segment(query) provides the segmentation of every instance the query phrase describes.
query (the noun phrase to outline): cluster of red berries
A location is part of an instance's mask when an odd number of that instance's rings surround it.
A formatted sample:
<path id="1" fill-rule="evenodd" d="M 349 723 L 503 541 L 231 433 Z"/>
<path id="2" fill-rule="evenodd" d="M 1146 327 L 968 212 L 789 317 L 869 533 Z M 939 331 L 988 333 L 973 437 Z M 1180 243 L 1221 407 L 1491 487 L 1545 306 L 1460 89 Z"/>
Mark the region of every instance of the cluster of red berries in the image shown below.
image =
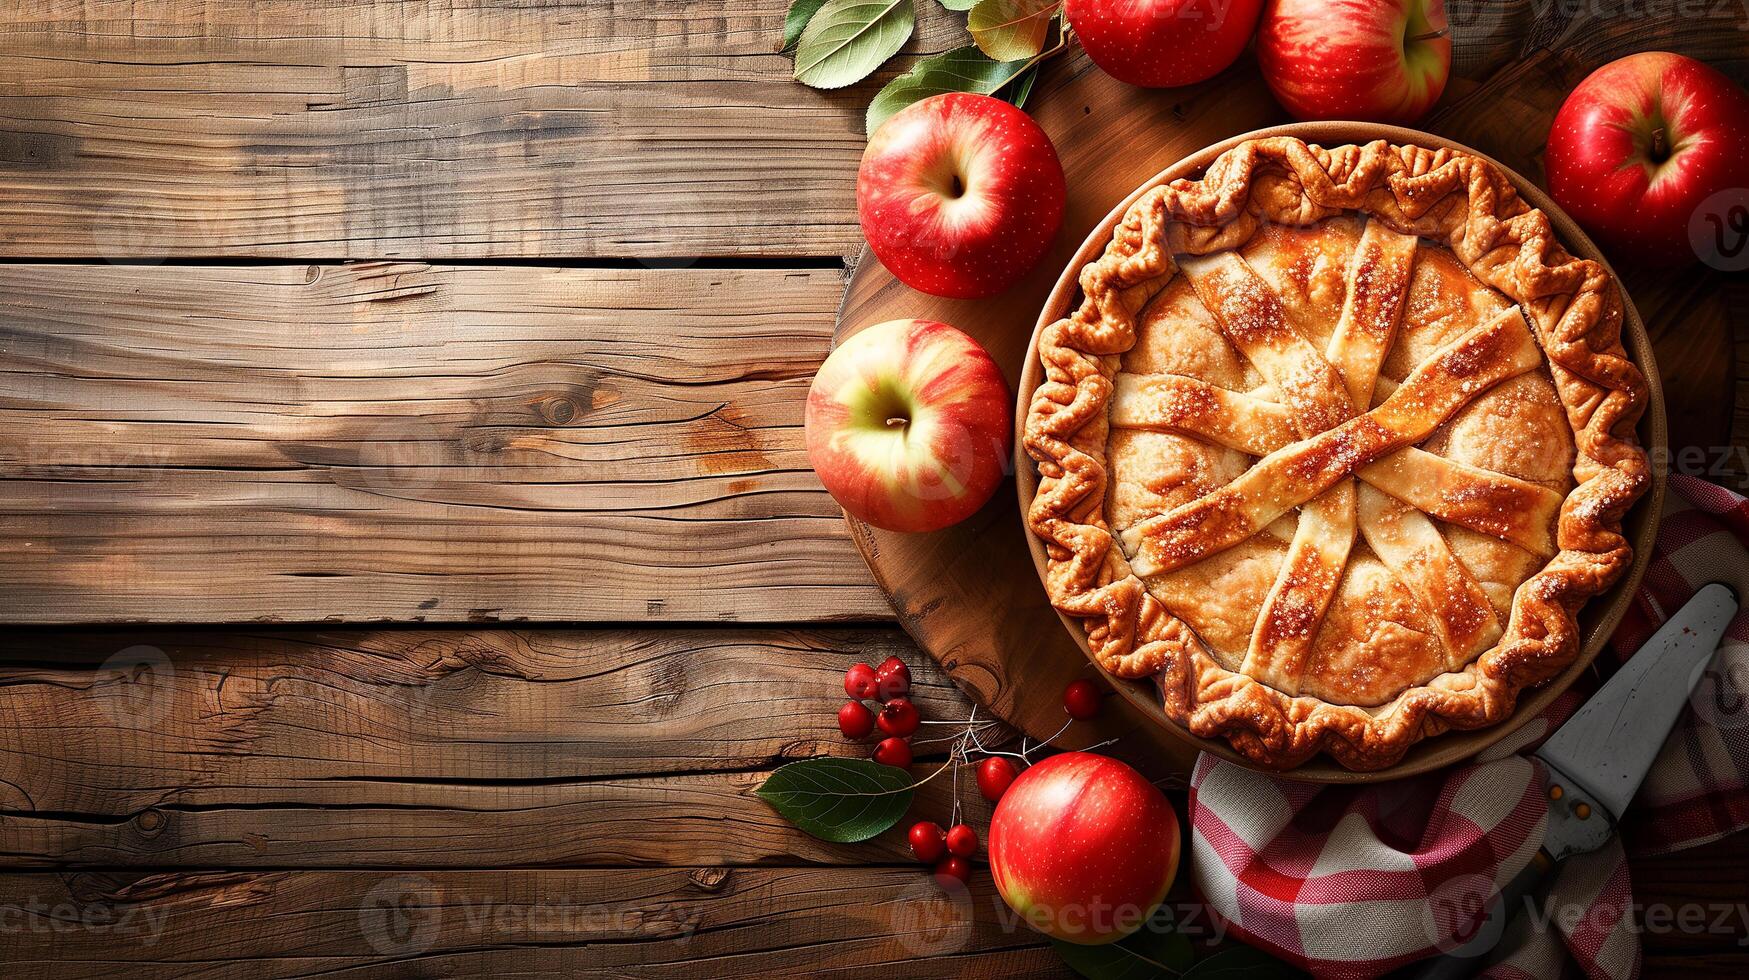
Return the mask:
<path id="1" fill-rule="evenodd" d="M 979 843 L 978 834 L 969 826 L 960 822 L 944 832 L 940 825 L 932 821 L 922 821 L 913 825 L 908 832 L 910 850 L 920 862 L 933 866 L 935 877 L 944 885 L 949 884 L 949 879 L 957 880 L 961 884 L 969 884 L 971 872 L 968 859 L 976 853 Z"/>
<path id="2" fill-rule="evenodd" d="M 878 668 L 859 662 L 847 670 L 844 679 L 844 690 L 851 699 L 837 712 L 840 732 L 848 739 L 858 740 L 868 737 L 877 726 L 886 737 L 876 747 L 872 757 L 878 763 L 907 769 L 914 759 L 909 738 L 921 724 L 919 712 L 909 698 L 911 680 L 908 668 L 897 656 L 887 658 Z M 881 703 L 878 715 L 863 702 L 871 700 Z"/>
<path id="3" fill-rule="evenodd" d="M 922 723 L 917 709 L 910 699 L 910 671 L 897 656 L 888 658 L 877 667 L 858 662 L 844 673 L 844 690 L 851 699 L 838 710 L 838 725 L 844 737 L 856 741 L 870 736 L 877 727 L 886 737 L 874 748 L 875 762 L 907 769 L 914 759 L 910 739 Z M 977 726 L 968 720 L 965 730 L 951 737 L 955 744 L 949 763 L 942 769 L 954 772 L 956 792 L 953 814 L 956 822 L 945 831 L 935 821 L 920 821 L 912 826 L 907 834 L 911 852 L 920 862 L 933 867 L 933 873 L 944 886 L 953 881 L 969 883 L 971 871 L 968 859 L 975 855 L 980 842 L 976 830 L 958 820 L 960 808 L 957 798 L 958 773 L 970 747 L 987 755 L 976 767 L 976 780 L 980 793 L 991 802 L 998 802 L 1019 774 L 1010 758 L 1026 759 L 1026 752 L 991 754 L 977 739 Z M 1063 693 L 1064 710 L 1074 720 L 1088 720 L 1098 715 L 1101 707 L 1100 689 L 1091 681 L 1083 679 L 1068 684 Z M 878 702 L 878 712 L 869 708 L 868 701 Z"/>

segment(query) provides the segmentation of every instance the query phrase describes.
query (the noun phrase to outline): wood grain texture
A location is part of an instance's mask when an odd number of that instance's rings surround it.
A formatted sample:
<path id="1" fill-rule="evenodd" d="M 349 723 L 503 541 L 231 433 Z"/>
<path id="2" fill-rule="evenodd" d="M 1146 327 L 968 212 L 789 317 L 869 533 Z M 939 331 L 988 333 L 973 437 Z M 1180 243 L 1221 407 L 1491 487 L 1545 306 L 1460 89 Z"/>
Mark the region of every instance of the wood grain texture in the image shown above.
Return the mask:
<path id="1" fill-rule="evenodd" d="M 0 963 L 11 976 L 85 977 L 121 969 L 151 977 L 414 975 L 740 974 L 889 968 L 899 976 L 1063 975 L 1044 944 L 1005 914 L 982 867 L 967 898 L 948 897 L 912 864 L 895 832 L 862 846 L 821 845 L 784 824 L 747 793 L 772 766 L 799 755 L 858 752 L 829 730 L 843 664 L 897 654 L 912 662 L 917 699 L 928 719 L 958 716 L 969 703 L 896 629 L 864 630 L 511 631 L 15 632 L 0 641 L 6 795 L 1 802 Z M 1675 909 L 1671 924 L 1645 932 L 1649 967 L 1725 971 L 1749 921 L 1713 919 L 1738 903 L 1749 834 L 1691 852 L 1634 862 L 1637 897 Z M 913 807 L 917 817 L 946 820 L 950 782 L 936 779 Z M 986 827 L 989 811 L 966 785 L 967 822 Z M 1170 900 L 1187 910 L 1200 908 L 1182 881 Z"/>
<path id="2" fill-rule="evenodd" d="M 73 978 L 112 975 L 183 980 L 229 980 L 241 976 L 308 977 L 738 977 L 883 975 L 910 978 L 1072 977 L 1047 945 L 1007 915 L 987 883 L 955 901 L 916 868 L 699 868 L 637 870 L 348 872 L 0 875 L 0 911 L 9 932 L 0 962 L 14 976 Z"/>
<path id="3" fill-rule="evenodd" d="M 965 697 L 897 630 L 798 632 L 730 630 L 286 632 L 249 635 L 211 632 L 16 633 L 0 642 L 0 759 L 0 855 L 10 867 L 476 867 L 899 862 L 909 857 L 901 832 L 858 846 L 829 845 L 801 835 L 752 793 L 774 766 L 815 755 L 867 757 L 872 744 L 847 742 L 835 728 L 845 666 L 898 655 L 913 665 L 914 701 L 930 724 L 916 740 L 919 777 L 940 767 L 952 721 L 970 716 Z M 942 776 L 921 789 L 915 811 L 948 822 L 954 782 Z M 967 816 L 983 826 L 989 810 L 967 775 L 960 788 Z M 984 729 L 993 746 L 1009 738 L 1004 725 Z"/>
<path id="4" fill-rule="evenodd" d="M 835 270 L 605 270 L 369 264 L 253 267 L 3 266 L 0 280 L 0 619 L 17 623 L 161 620 L 214 621 L 685 621 L 881 619 L 891 615 L 849 543 L 835 507 L 806 464 L 800 419 L 808 384 L 827 348 L 843 274 Z"/>
<path id="5" fill-rule="evenodd" d="M 911 61 L 902 58 L 875 79 L 834 93 L 794 84 L 790 57 L 778 53 L 787 0 L 726 4 L 696 0 L 451 0 L 269 0 L 257 3 L 188 3 L 183 0 L 18 0 L 0 10 L 0 252 L 21 256 L 519 257 L 841 255 L 861 245 L 853 201 L 855 170 L 864 145 L 862 109 L 884 81 Z M 925 55 L 967 42 L 959 19 L 927 0 L 907 55 Z"/>
<path id="6" fill-rule="evenodd" d="M 578 976 L 727 977 L 811 974 L 973 978 L 1072 977 L 1049 947 L 1006 913 L 986 880 L 976 880 L 967 895 L 947 896 L 914 867 L 808 868 L 686 868 L 469 871 L 422 869 L 237 872 L 80 871 L 0 874 L 0 921 L 9 936 L 0 963 L 21 976 L 78 979 L 124 971 L 130 976 L 224 980 L 239 976 Z M 1636 903 L 1660 911 L 1642 930 L 1645 976 L 1741 976 L 1742 945 L 1749 940 L 1749 909 L 1733 870 L 1749 860 L 1749 836 L 1740 835 L 1687 852 L 1635 863 Z M 1203 956 L 1222 940 L 1194 897 L 1179 888 L 1168 899 L 1193 933 L 1193 948 Z"/>

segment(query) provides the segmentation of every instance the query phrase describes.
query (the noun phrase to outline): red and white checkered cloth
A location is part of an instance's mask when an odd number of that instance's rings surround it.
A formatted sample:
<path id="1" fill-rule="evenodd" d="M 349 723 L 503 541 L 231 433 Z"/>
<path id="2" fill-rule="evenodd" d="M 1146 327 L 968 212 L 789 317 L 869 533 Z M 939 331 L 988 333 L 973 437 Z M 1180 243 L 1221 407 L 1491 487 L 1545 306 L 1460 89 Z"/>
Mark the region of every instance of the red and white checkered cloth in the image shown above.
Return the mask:
<path id="1" fill-rule="evenodd" d="M 1596 686 L 1575 687 L 1537 718 L 1469 765 L 1393 782 L 1353 787 L 1325 787 L 1274 778 L 1204 755 L 1192 772 L 1192 876 L 1212 911 L 1245 940 L 1324 977 L 1371 977 L 1460 944 L 1471 936 L 1488 898 L 1532 859 L 1545 832 L 1546 804 L 1539 766 L 1523 755 L 1569 716 Z M 1624 821 L 1623 839 L 1634 854 L 1667 852 L 1707 842 L 1749 825 L 1749 615 L 1740 613 Z M 1543 905 L 1517 917 L 1486 976 L 1529 979 L 1559 976 L 1570 961 L 1590 977 L 1626 980 L 1639 975 L 1640 949 L 1623 843 L 1618 839 L 1599 851 L 1570 859 L 1560 868 Z M 1694 478 L 1673 476 L 1652 563 L 1629 616 L 1599 662 L 1606 670 L 1639 647 L 1665 618 L 1708 581 L 1722 580 L 1749 597 L 1749 500 Z"/>

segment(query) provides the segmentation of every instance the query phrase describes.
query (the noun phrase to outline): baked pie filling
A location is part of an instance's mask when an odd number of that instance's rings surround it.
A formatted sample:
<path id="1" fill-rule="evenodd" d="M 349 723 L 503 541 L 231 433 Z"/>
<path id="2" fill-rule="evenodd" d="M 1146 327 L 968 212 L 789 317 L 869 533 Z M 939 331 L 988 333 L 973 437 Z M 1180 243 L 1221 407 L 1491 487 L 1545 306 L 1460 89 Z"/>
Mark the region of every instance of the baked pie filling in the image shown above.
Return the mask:
<path id="1" fill-rule="evenodd" d="M 1040 335 L 1046 377 L 1030 408 L 1025 439 L 1042 477 L 1028 523 L 1046 541 L 1052 602 L 1085 624 L 1093 655 L 1121 677 L 1158 677 L 1167 712 L 1203 737 L 1224 737 L 1259 764 L 1290 767 L 1322 749 L 1354 769 L 1388 766 L 1422 736 L 1503 720 L 1521 688 L 1550 678 L 1578 654 L 1577 608 L 1623 573 L 1631 556 L 1619 520 L 1650 480 L 1632 431 L 1645 403 L 1645 382 L 1621 349 L 1621 298 L 1603 266 L 1571 257 L 1493 165 L 1471 155 L 1379 144 L 1323 150 L 1286 137 L 1250 141 L 1221 156 L 1202 179 L 1151 189 L 1129 211 L 1102 257 L 1082 271 L 1083 305 Z"/>

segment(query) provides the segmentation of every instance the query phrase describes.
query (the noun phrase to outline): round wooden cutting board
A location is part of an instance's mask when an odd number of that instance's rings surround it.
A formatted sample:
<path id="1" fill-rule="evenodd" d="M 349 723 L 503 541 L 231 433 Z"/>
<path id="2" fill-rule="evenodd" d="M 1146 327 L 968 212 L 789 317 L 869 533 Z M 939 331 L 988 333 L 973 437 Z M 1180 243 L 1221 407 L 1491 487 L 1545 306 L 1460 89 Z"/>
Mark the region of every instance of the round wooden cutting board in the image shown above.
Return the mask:
<path id="1" fill-rule="evenodd" d="M 1036 322 L 1055 282 L 1088 233 L 1121 201 L 1169 165 L 1211 144 L 1286 120 L 1251 66 L 1244 62 L 1201 87 L 1166 91 L 1140 90 L 1118 83 L 1077 58 L 1043 80 L 1029 109 L 1057 145 L 1068 181 L 1066 219 L 1052 249 L 1026 281 L 991 300 L 959 301 L 930 296 L 902 285 L 865 249 L 853 275 L 839 319 L 837 340 L 878 322 L 912 317 L 940 320 L 970 333 L 990 351 L 1013 387 L 1018 383 Z M 907 631 L 975 700 L 1036 739 L 1051 736 L 1065 720 L 1059 694 L 1070 680 L 1099 675 L 1048 603 L 1037 575 L 1013 490 L 1005 486 L 980 513 L 958 526 L 928 535 L 887 533 L 847 517 L 855 542 Z M 1098 725 L 1078 725 L 1055 744 L 1070 747 L 1124 734 L 1123 755 L 1156 775 L 1187 772 L 1198 751 L 1124 697 L 1110 696 Z M 1451 137 L 1489 153 L 1488 142 L 1467 131 Z M 1729 404 L 1730 371 L 1718 377 Z M 1342 778 L 1338 770 L 1320 778 Z"/>

